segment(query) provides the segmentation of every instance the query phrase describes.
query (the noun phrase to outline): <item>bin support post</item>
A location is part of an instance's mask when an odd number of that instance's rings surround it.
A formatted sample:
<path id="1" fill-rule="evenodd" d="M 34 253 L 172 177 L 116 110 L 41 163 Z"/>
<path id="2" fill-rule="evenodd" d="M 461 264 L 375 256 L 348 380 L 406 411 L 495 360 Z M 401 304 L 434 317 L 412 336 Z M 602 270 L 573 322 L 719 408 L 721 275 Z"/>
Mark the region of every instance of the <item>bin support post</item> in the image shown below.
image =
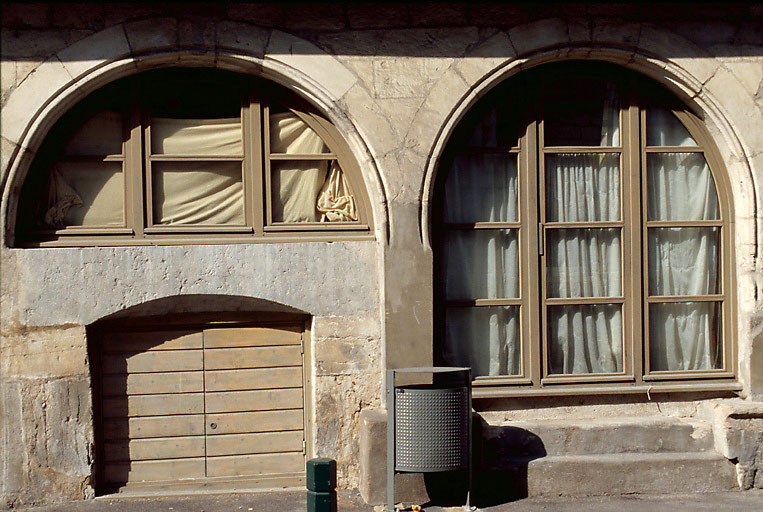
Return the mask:
<path id="1" fill-rule="evenodd" d="M 394 370 L 387 370 L 386 387 L 387 423 L 387 512 L 394 512 L 395 508 L 394 466 L 395 462 L 395 437 L 394 414 L 394 378 L 395 380 Z"/>

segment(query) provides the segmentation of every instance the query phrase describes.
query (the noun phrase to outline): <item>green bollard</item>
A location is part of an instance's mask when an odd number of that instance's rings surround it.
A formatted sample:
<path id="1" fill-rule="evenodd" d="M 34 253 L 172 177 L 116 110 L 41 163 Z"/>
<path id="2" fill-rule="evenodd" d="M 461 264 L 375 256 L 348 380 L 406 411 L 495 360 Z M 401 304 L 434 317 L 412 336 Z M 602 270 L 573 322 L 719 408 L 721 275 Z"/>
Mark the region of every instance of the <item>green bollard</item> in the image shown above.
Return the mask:
<path id="1" fill-rule="evenodd" d="M 317 458 L 307 461 L 306 472 L 307 496 L 307 512 L 337 512 L 337 499 L 335 490 L 336 482 L 336 461 L 326 458 Z"/>

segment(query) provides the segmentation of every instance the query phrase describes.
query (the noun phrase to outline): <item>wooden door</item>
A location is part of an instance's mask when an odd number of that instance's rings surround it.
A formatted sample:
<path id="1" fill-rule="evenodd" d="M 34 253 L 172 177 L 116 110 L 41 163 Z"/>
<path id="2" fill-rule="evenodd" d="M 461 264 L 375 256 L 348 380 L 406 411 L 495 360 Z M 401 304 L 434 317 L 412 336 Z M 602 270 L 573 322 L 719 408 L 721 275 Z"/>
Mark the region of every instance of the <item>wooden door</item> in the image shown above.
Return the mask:
<path id="1" fill-rule="evenodd" d="M 304 404 L 302 332 L 298 327 L 249 327 L 165 331 L 108 333 L 103 338 L 101 354 L 102 431 L 103 437 L 103 479 L 108 487 L 151 483 L 189 481 L 207 482 L 213 479 L 304 475 Z"/>

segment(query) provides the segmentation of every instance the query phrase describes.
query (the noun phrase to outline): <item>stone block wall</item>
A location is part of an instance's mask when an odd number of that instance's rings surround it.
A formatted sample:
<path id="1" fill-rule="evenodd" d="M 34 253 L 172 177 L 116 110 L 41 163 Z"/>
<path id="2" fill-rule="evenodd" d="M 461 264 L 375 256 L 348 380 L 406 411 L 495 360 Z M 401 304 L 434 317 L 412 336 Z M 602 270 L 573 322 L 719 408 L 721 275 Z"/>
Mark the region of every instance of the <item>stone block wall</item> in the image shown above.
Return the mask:
<path id="1" fill-rule="evenodd" d="M 498 3 L 461 3 L 407 6 L 400 4 L 98 4 L 74 5 L 6 3 L 2 5 L 0 174 L 3 193 L 0 240 L 0 405 L 0 503 L 25 503 L 89 497 L 92 466 L 92 413 L 85 327 L 100 318 L 163 298 L 199 295 L 219 297 L 218 309 L 244 298 L 312 315 L 312 446 L 316 455 L 338 458 L 340 486 L 358 486 L 358 426 L 360 410 L 381 406 L 384 368 L 432 363 L 432 249 L 429 234 L 431 196 L 438 160 L 452 128 L 478 97 L 503 78 L 540 63 L 578 58 L 608 60 L 647 74 L 692 103 L 716 141 L 730 175 L 734 198 L 738 328 L 738 375 L 746 397 L 763 399 L 763 147 L 763 9 L 754 5 L 663 5 L 660 9 L 622 4 L 511 5 Z M 363 171 L 374 215 L 376 241 L 264 245 L 56 249 L 11 249 L 15 199 L 27 167 L 47 129 L 59 114 L 99 84 L 141 70 L 170 65 L 213 66 L 266 76 L 300 92 L 326 114 L 346 138 Z"/>

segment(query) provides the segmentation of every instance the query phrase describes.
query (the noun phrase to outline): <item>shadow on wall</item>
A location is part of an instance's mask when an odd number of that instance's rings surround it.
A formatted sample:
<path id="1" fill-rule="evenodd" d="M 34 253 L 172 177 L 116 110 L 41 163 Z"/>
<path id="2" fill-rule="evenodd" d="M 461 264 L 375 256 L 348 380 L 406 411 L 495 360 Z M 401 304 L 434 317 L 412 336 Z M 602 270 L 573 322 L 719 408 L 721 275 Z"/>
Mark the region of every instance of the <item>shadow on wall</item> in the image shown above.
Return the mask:
<path id="1" fill-rule="evenodd" d="M 212 316 L 219 313 L 225 316 L 240 314 L 255 314 L 259 316 L 275 313 L 298 315 L 308 315 L 309 313 L 292 307 L 268 300 L 252 297 L 229 295 L 199 294 L 190 294 L 179 296 L 171 296 L 153 300 L 129 307 L 101 319 L 97 323 L 119 322 L 129 319 L 143 318 L 183 314 L 200 314 L 206 316 Z"/>
<path id="2" fill-rule="evenodd" d="M 491 438 L 483 438 L 487 423 L 480 416 L 473 415 L 473 486 L 471 504 L 480 507 L 490 507 L 528 497 L 527 467 L 531 461 L 548 455 L 541 439 L 530 431 L 513 426 L 491 427 Z M 427 505 L 448 506 L 464 505 L 466 492 L 466 473 L 460 472 L 428 473 L 424 476 L 426 487 L 430 500 Z"/>

